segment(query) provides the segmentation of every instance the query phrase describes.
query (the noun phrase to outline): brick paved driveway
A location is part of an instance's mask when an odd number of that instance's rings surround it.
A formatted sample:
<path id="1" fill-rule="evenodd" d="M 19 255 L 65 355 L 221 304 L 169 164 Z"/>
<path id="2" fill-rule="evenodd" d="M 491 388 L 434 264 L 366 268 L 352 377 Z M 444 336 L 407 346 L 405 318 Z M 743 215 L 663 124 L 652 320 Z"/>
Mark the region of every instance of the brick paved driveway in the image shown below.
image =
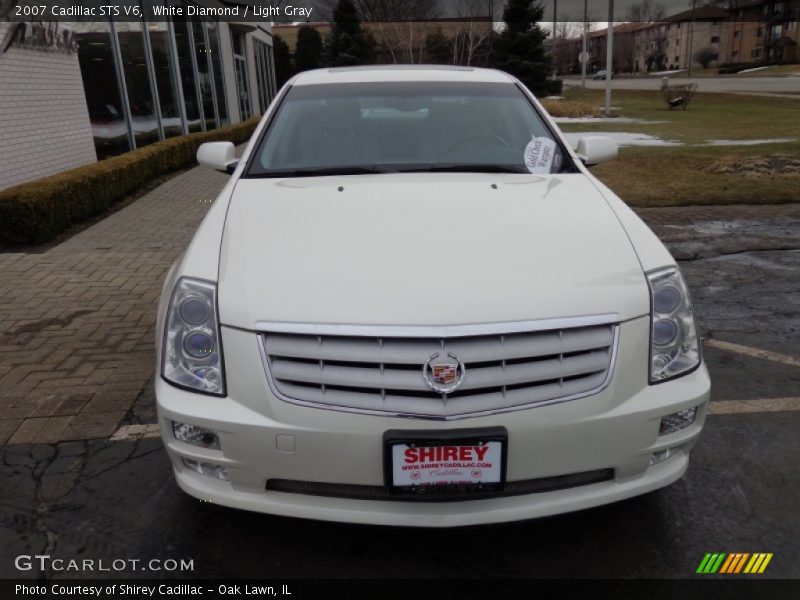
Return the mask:
<path id="1" fill-rule="evenodd" d="M 175 177 L 127 207 L 46 252 L 38 254 L 0 253 L 0 444 L 46 443 L 111 436 L 154 372 L 154 328 L 156 304 L 167 269 L 186 246 L 213 199 L 226 182 L 226 176 L 207 169 L 196 168 Z"/>
<path id="2" fill-rule="evenodd" d="M 226 182 L 226 176 L 207 169 L 195 168 L 174 178 L 128 206 L 62 244 L 40 254 L 0 253 L 0 444 L 55 443 L 61 441 L 110 437 L 122 421 L 131 421 L 135 405 L 152 405 L 152 391 L 147 384 L 154 374 L 154 328 L 156 304 L 166 270 L 185 247 L 213 199 Z M 720 254 L 747 249 L 783 249 L 798 246 L 796 224 L 800 216 L 800 204 L 780 206 L 662 208 L 639 211 L 681 260 L 694 257 L 698 231 L 674 225 L 678 223 L 743 220 L 742 231 L 713 231 L 713 239 L 703 247 Z M 792 231 L 785 237 L 772 234 L 747 236 L 759 222 L 774 227 L 774 222 L 792 223 Z"/>

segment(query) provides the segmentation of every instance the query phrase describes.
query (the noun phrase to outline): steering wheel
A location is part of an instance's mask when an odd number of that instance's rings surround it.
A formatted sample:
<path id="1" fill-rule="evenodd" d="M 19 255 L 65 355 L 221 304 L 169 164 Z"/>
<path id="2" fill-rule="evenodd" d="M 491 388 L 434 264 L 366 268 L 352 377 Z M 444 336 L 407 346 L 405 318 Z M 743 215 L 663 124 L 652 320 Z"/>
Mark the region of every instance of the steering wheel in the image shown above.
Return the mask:
<path id="1" fill-rule="evenodd" d="M 444 154 L 448 155 L 452 153 L 461 146 L 477 140 L 483 140 L 492 142 L 503 146 L 506 148 L 511 148 L 510 144 L 503 138 L 496 134 L 473 134 L 459 141 L 449 148 Z"/>

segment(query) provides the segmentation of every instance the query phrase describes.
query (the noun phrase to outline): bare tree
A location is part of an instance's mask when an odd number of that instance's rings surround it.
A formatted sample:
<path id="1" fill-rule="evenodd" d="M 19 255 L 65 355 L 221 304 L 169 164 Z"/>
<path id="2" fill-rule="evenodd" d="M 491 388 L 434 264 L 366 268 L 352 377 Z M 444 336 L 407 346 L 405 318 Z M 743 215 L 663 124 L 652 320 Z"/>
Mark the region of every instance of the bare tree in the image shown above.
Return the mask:
<path id="1" fill-rule="evenodd" d="M 491 11 L 491 3 L 486 0 L 463 0 L 457 4 L 456 15 L 458 20 L 452 35 L 453 59 L 453 64 L 473 65 L 480 54 L 484 59 L 491 51 L 491 44 L 494 38 L 493 33 L 493 17 Z"/>
<path id="2" fill-rule="evenodd" d="M 665 5 L 655 0 L 640 0 L 639 2 L 630 6 L 626 14 L 626 20 L 632 22 L 645 22 L 649 23 L 661 21 L 666 17 L 666 9 Z"/>
<path id="3" fill-rule="evenodd" d="M 368 23 L 368 28 L 380 46 L 381 60 L 393 63 L 419 63 L 427 60 L 426 43 L 429 36 L 444 35 L 434 41 L 440 45 L 445 38 L 451 55 L 447 62 L 461 65 L 484 64 L 488 59 L 494 38 L 492 7 L 497 3 L 490 0 L 458 0 L 449 5 L 448 16 L 453 17 L 445 22 L 437 22 L 441 0 L 352 0 L 362 20 Z M 338 0 L 320 0 L 326 10 L 321 11 L 325 19 L 333 12 Z M 441 60 L 441 47 L 437 55 Z"/>
<path id="4" fill-rule="evenodd" d="M 362 18 L 370 23 L 369 28 L 379 43 L 385 61 L 395 63 L 419 63 L 427 60 L 427 37 L 441 33 L 446 37 L 451 55 L 448 63 L 468 65 L 485 62 L 491 49 L 493 26 L 491 12 L 492 0 L 459 0 L 453 6 L 452 19 L 442 23 L 435 20 L 439 15 L 436 8 L 441 4 L 433 0 L 353 0 Z M 442 42 L 437 38 L 437 44 Z"/>
<path id="5" fill-rule="evenodd" d="M 551 48 L 551 53 L 555 69 L 558 74 L 570 73 L 579 68 L 579 54 L 582 50 L 581 38 L 585 24 L 569 15 L 561 15 L 556 27 Z"/>
<path id="6" fill-rule="evenodd" d="M 667 58 L 666 54 L 667 40 L 666 25 L 662 25 L 657 24 L 647 30 L 647 38 L 645 50 L 645 59 L 647 71 L 658 71 L 663 70 L 666 66 Z"/>
<path id="7" fill-rule="evenodd" d="M 437 17 L 437 0 L 353 0 L 360 17 L 370 23 L 369 29 L 374 35 L 387 59 L 394 63 L 418 63 L 422 61 L 425 37 L 422 32 L 423 28 L 417 23 Z M 326 0 L 333 3 L 337 0 Z"/>
<path id="8" fill-rule="evenodd" d="M 622 72 L 628 72 L 633 73 L 635 67 L 637 50 L 636 32 L 632 27 L 619 35 L 615 35 L 614 46 L 614 62 Z"/>

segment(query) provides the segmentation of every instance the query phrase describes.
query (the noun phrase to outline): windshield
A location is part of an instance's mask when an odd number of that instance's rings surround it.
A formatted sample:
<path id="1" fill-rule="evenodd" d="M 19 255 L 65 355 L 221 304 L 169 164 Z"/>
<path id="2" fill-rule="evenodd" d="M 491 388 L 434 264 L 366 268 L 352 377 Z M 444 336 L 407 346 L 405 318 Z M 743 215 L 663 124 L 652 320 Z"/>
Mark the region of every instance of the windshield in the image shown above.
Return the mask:
<path id="1" fill-rule="evenodd" d="M 290 89 L 254 153 L 246 177 L 269 177 L 427 171 L 550 173 L 574 170 L 573 165 L 528 98 L 514 83 L 488 83 L 390 82 L 392 83 L 301 85 Z"/>

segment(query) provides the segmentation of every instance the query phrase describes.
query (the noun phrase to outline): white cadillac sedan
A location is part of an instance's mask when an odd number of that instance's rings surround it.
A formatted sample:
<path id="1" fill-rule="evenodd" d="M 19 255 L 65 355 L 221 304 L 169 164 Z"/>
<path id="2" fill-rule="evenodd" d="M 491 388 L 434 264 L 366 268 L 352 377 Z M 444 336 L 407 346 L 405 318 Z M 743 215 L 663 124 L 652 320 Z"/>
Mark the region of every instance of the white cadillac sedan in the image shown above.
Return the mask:
<path id="1" fill-rule="evenodd" d="M 279 515 L 361 523 L 439 527 L 511 521 L 583 509 L 646 493 L 677 481 L 687 469 L 689 452 L 703 427 L 710 388 L 687 286 L 673 257 L 636 215 L 586 168 L 616 156 L 616 145 L 603 137 L 583 138 L 574 151 L 536 99 L 513 77 L 495 70 L 428 67 L 371 67 L 315 70 L 298 75 L 281 90 L 238 161 L 229 142 L 206 143 L 197 151 L 200 164 L 233 173 L 188 247 L 167 276 L 159 308 L 157 405 L 161 432 L 179 486 L 190 495 L 212 503 Z"/>

